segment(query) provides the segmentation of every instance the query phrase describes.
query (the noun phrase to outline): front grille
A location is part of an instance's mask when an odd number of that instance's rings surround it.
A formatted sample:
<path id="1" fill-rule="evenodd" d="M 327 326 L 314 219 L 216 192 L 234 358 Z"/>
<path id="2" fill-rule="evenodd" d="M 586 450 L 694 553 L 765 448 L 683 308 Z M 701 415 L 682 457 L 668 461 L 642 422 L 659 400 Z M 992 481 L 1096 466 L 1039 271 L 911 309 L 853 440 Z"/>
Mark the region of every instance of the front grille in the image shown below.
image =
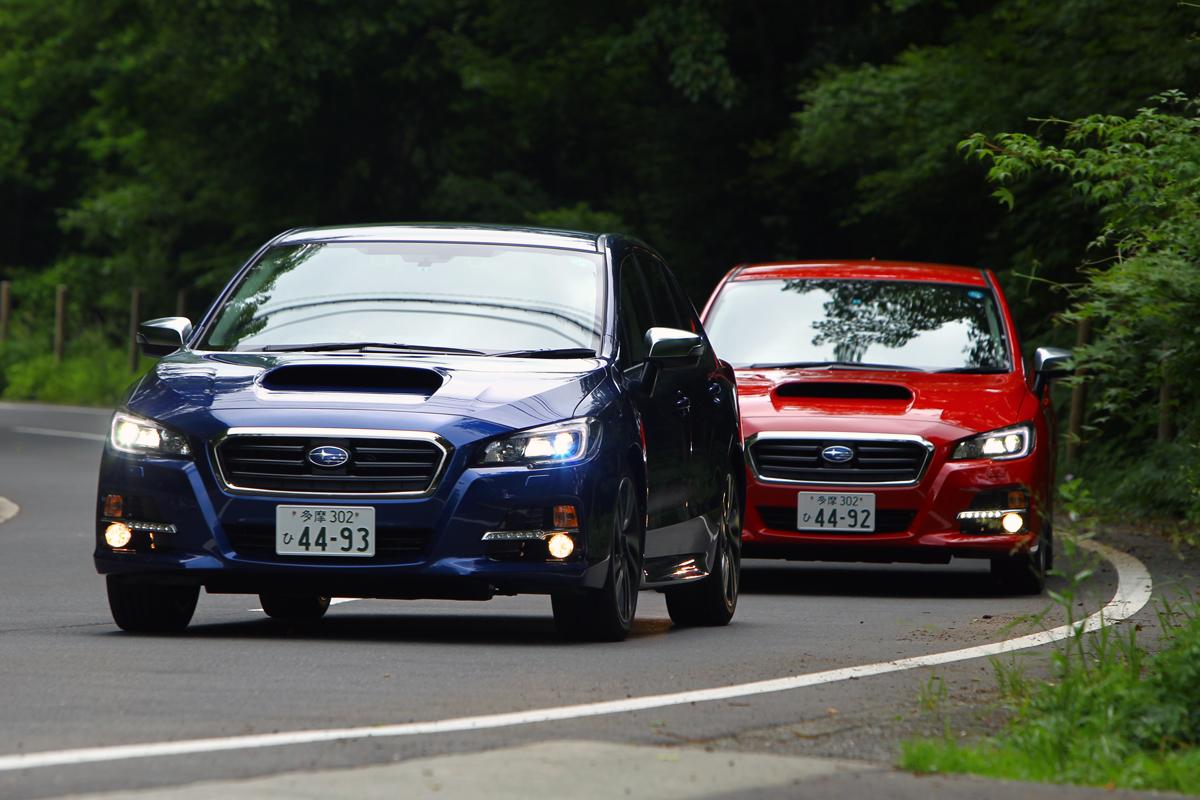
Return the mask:
<path id="1" fill-rule="evenodd" d="M 851 484 L 915 483 L 921 477 L 929 456 L 927 448 L 921 442 L 900 440 L 853 440 L 830 438 L 785 439 L 767 438 L 758 439 L 751 445 L 751 457 L 756 474 L 766 479 L 830 485 Z M 846 447 L 853 451 L 853 458 L 842 463 L 833 463 L 822 458 L 822 450 L 835 445 Z"/>
<path id="2" fill-rule="evenodd" d="M 798 531 L 798 514 L 796 506 L 758 506 L 758 512 L 765 526 L 770 529 L 793 532 Z M 912 509 L 876 509 L 876 523 L 874 533 L 895 533 L 909 530 L 917 512 Z M 840 531 L 827 533 L 845 533 L 854 536 L 854 532 Z"/>
<path id="3" fill-rule="evenodd" d="M 379 527 L 376 531 L 376 554 L 370 558 L 356 558 L 297 555 L 278 555 L 275 551 L 275 526 L 268 524 L 226 524 L 223 529 L 235 554 L 250 558 L 275 560 L 299 563 L 332 563 L 353 564 L 418 560 L 424 555 L 431 532 L 427 529 L 387 527 Z"/>
<path id="4" fill-rule="evenodd" d="M 361 494 L 424 493 L 431 489 L 447 454 L 436 442 L 417 438 L 310 436 L 290 436 L 270 434 L 234 434 L 222 441 L 215 450 L 219 468 L 226 485 L 236 489 L 259 490 L 327 495 L 342 494 Z M 349 452 L 349 459 L 344 465 L 333 468 L 316 466 L 308 460 L 308 453 L 315 448 L 328 445 L 339 447 Z"/>

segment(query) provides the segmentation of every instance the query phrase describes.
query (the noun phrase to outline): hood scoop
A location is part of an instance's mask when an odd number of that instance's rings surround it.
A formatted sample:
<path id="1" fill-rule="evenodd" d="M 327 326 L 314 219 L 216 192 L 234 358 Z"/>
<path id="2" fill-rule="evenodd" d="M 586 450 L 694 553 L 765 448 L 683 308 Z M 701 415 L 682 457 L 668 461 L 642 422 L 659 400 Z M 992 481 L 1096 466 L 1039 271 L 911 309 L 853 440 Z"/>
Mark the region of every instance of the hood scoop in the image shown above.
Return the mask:
<path id="1" fill-rule="evenodd" d="M 811 381 L 785 383 L 775 389 L 776 396 L 780 398 L 815 399 L 882 400 L 911 402 L 914 398 L 911 390 L 903 386 L 893 384 Z"/>
<path id="2" fill-rule="evenodd" d="M 438 372 L 423 368 L 371 365 L 285 365 L 269 372 L 261 379 L 263 388 L 273 391 L 304 392 L 337 392 L 402 395 L 429 397 L 443 385 L 443 378 Z"/>

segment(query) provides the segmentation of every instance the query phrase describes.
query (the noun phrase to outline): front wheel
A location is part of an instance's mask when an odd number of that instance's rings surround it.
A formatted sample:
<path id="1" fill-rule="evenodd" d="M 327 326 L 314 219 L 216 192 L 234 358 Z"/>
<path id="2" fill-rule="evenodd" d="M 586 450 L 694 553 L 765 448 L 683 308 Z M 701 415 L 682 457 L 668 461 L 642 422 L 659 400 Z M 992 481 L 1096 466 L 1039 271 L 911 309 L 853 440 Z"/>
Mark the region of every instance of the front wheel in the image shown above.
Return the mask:
<path id="1" fill-rule="evenodd" d="M 1037 552 L 1025 552 L 1015 555 L 992 559 L 990 567 L 992 579 L 1002 590 L 1013 594 L 1030 595 L 1040 595 L 1045 587 L 1046 575 L 1051 563 L 1052 555 L 1052 542 L 1048 534 L 1044 533 L 1039 537 Z"/>
<path id="2" fill-rule="evenodd" d="M 713 568 L 708 576 L 693 583 L 666 590 L 665 594 L 668 613 L 673 623 L 679 626 L 723 626 L 730 622 L 736 610 L 740 580 L 741 502 L 736 479 L 729 473 L 725 480 L 721 510 L 721 517 Z"/>
<path id="3" fill-rule="evenodd" d="M 613 516 L 613 543 L 605 585 L 600 589 L 577 594 L 558 593 L 551 596 L 555 625 L 560 634 L 568 638 L 595 641 L 622 641 L 629 635 L 635 614 L 642 573 L 642 522 L 632 479 L 623 475 L 618 484 Z"/>
<path id="4" fill-rule="evenodd" d="M 199 586 L 162 585 L 125 580 L 118 576 L 109 575 L 106 580 L 108 601 L 114 622 L 124 631 L 139 633 L 172 633 L 184 630 L 193 616 L 199 593 Z"/>

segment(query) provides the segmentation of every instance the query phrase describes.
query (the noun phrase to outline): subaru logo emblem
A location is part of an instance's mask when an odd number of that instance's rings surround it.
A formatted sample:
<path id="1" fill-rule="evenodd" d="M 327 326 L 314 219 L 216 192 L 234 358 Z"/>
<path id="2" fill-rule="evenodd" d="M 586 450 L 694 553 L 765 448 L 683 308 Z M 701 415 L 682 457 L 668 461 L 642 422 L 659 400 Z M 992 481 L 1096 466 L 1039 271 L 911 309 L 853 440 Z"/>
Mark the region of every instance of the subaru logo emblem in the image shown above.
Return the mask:
<path id="1" fill-rule="evenodd" d="M 821 452 L 821 457 L 826 461 L 833 463 L 844 463 L 850 460 L 854 457 L 854 451 L 848 447 L 839 445 L 835 445 L 824 448 Z"/>
<path id="2" fill-rule="evenodd" d="M 308 460 L 313 464 L 319 467 L 333 468 L 342 466 L 350 460 L 350 454 L 346 449 L 335 446 L 326 445 L 312 449 L 307 456 Z"/>

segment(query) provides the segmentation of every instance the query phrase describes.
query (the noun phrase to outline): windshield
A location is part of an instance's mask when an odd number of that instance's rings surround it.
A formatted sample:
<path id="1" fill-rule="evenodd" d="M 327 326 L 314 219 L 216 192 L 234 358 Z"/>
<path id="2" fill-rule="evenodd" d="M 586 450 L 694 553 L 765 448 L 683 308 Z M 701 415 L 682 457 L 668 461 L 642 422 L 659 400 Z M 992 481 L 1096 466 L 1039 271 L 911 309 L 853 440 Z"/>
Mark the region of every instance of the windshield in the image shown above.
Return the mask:
<path id="1" fill-rule="evenodd" d="M 201 350 L 301 349 L 305 345 L 403 345 L 428 350 L 501 352 L 571 349 L 598 351 L 602 329 L 605 266 L 602 255 L 544 248 L 441 243 L 382 242 L 348 243 L 307 243 L 273 248 L 249 270 L 220 310 L 201 344 Z"/>
<path id="2" fill-rule="evenodd" d="M 814 279 L 786 280 L 760 279 L 728 282 L 722 290 L 704 325 L 720 357 L 739 367 L 782 365 L 873 365 L 937 371 L 1008 372 L 1011 368 L 1005 333 L 992 292 L 968 286 L 907 281 Z"/>

